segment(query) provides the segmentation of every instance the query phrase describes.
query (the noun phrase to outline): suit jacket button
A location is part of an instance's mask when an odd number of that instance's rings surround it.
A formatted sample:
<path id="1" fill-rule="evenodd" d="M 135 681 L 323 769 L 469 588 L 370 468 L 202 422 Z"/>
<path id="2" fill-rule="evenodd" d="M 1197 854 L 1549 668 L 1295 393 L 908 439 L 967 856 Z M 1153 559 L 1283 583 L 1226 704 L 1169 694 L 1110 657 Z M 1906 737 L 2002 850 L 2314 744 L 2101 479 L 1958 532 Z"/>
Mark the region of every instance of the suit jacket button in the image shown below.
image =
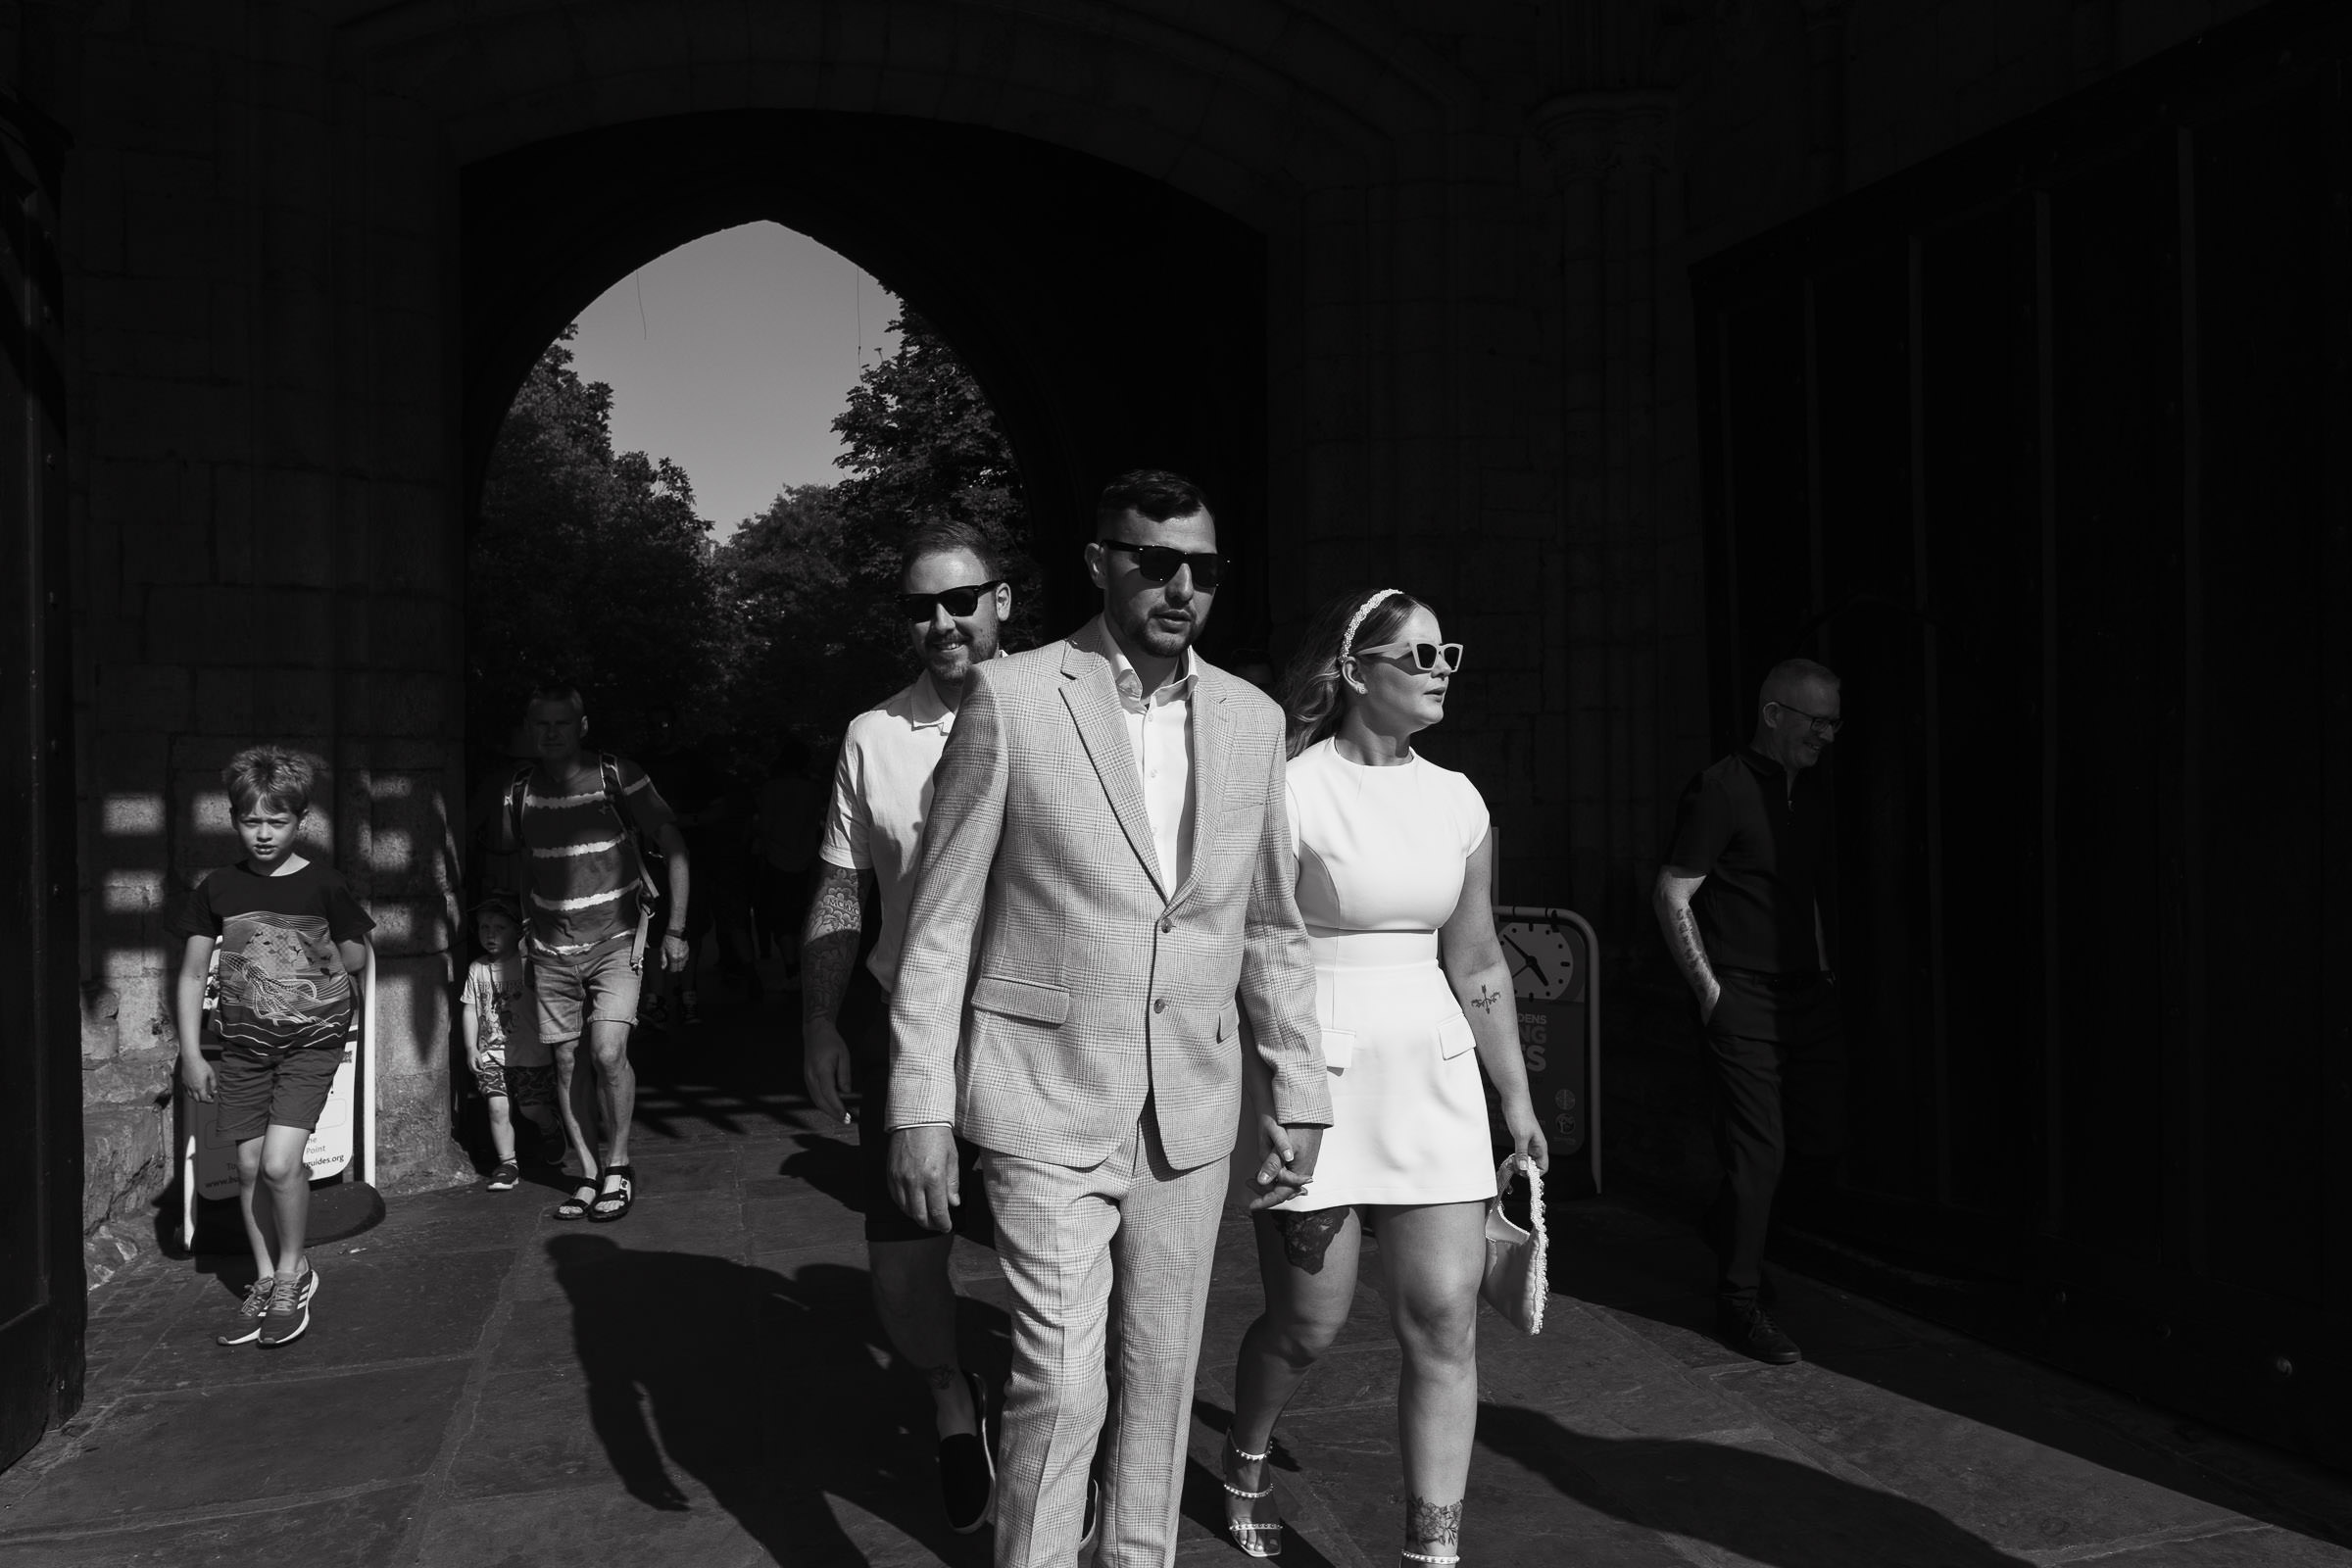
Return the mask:
<path id="1" fill-rule="evenodd" d="M 1168 918 L 1163 918 L 1159 924 L 1159 930 L 1163 935 L 1173 931 L 1173 920 Z"/>
<path id="2" fill-rule="evenodd" d="M 1167 1004 L 1164 998 L 1153 1000 L 1152 1008 L 1155 1013 L 1164 1013 Z"/>

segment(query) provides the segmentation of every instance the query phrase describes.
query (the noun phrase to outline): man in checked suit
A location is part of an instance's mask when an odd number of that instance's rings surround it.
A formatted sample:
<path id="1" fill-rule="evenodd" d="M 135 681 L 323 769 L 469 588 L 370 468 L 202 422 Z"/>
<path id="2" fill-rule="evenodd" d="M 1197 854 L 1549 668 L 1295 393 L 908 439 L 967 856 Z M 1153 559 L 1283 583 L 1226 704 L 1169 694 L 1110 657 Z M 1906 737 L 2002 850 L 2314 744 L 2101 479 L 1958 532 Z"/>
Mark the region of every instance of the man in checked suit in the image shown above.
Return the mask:
<path id="1" fill-rule="evenodd" d="M 1273 702 L 1190 652 L 1224 570 L 1206 499 L 1180 476 L 1147 469 L 1106 487 L 1086 560 L 1104 611 L 1067 640 L 974 667 L 938 773 L 892 1015 L 891 1183 L 907 1213 L 944 1232 L 958 1197 L 954 1130 L 977 1145 L 1014 1311 L 1013 1367 L 1004 1411 L 996 1560 L 1001 1568 L 1063 1568 L 1077 1559 L 1098 1433 L 1107 1442 L 1096 1561 L 1111 1568 L 1158 1568 L 1172 1561 L 1195 1365 L 1242 1089 L 1244 1006 L 1273 1084 L 1273 1112 L 1258 1129 L 1257 1207 L 1306 1188 L 1330 1112 L 1307 942 L 1285 863 L 1284 724 Z"/>

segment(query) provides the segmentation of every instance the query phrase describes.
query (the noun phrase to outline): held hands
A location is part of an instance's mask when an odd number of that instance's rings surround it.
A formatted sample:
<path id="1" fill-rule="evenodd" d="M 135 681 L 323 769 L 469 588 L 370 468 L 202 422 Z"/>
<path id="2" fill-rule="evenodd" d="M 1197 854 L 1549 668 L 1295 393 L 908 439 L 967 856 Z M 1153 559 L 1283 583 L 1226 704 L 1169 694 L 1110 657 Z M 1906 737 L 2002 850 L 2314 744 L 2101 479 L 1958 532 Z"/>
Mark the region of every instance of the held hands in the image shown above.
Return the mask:
<path id="1" fill-rule="evenodd" d="M 663 934 L 661 956 L 663 969 L 671 974 L 682 972 L 686 967 L 692 956 L 691 946 L 683 935 L 674 931 Z"/>
<path id="2" fill-rule="evenodd" d="M 181 1082 L 192 1100 L 208 1103 L 214 1102 L 217 1092 L 217 1077 L 214 1067 L 200 1053 L 182 1052 L 180 1069 Z"/>
<path id="3" fill-rule="evenodd" d="M 891 1196 L 905 1213 L 931 1230 L 943 1233 L 952 1230 L 953 1208 L 960 1204 L 958 1163 L 953 1131 L 948 1125 L 934 1124 L 897 1129 L 890 1134 L 888 1181 Z"/>
<path id="4" fill-rule="evenodd" d="M 1264 1154 L 1251 1182 L 1257 1193 L 1248 1206 L 1253 1211 L 1290 1200 L 1308 1190 L 1318 1157 L 1323 1127 L 1315 1126 L 1284 1127 L 1271 1114 L 1259 1117 L 1260 1148 Z"/>
<path id="5" fill-rule="evenodd" d="M 833 1019 L 812 1016 L 804 1021 L 804 1085 L 810 1099 L 822 1110 L 845 1125 L 851 1120 L 841 1098 L 853 1088 L 850 1052 Z"/>

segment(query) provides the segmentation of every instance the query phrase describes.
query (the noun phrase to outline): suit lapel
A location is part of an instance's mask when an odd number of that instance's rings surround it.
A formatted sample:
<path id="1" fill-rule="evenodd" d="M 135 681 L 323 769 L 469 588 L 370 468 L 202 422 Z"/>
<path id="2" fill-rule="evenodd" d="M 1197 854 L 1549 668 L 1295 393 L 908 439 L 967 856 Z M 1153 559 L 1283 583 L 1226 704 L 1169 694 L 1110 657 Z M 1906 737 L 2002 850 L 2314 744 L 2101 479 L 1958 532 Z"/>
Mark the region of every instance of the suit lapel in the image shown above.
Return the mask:
<path id="1" fill-rule="evenodd" d="M 1072 643 L 1065 645 L 1062 695 L 1123 832 L 1164 900 L 1169 890 L 1166 875 L 1157 864 L 1152 828 L 1143 793 L 1142 781 L 1108 661 Z"/>
<path id="2" fill-rule="evenodd" d="M 1195 668 L 1200 671 L 1191 697 L 1192 850 L 1185 882 L 1170 902 L 1181 905 L 1199 881 L 1201 868 L 1211 862 L 1212 840 L 1223 821 L 1222 800 L 1228 771 L 1231 732 L 1222 686 L 1210 684 L 1208 666 L 1196 660 Z"/>

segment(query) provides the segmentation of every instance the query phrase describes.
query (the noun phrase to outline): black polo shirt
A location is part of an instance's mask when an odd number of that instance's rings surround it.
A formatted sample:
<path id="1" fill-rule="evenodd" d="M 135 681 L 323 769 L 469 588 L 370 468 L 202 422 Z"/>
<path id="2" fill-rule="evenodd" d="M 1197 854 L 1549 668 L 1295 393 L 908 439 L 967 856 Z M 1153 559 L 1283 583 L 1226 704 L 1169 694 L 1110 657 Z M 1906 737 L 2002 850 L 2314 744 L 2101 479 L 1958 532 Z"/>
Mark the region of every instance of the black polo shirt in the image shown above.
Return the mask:
<path id="1" fill-rule="evenodd" d="M 1792 792 L 1781 763 L 1745 747 L 1697 774 L 1683 792 L 1668 865 L 1706 877 L 1692 904 L 1709 958 L 1716 966 L 1783 974 L 1816 974 L 1824 967 L 1815 923 L 1818 879 L 1830 829 L 1827 792 L 1816 767 L 1797 773 Z"/>

